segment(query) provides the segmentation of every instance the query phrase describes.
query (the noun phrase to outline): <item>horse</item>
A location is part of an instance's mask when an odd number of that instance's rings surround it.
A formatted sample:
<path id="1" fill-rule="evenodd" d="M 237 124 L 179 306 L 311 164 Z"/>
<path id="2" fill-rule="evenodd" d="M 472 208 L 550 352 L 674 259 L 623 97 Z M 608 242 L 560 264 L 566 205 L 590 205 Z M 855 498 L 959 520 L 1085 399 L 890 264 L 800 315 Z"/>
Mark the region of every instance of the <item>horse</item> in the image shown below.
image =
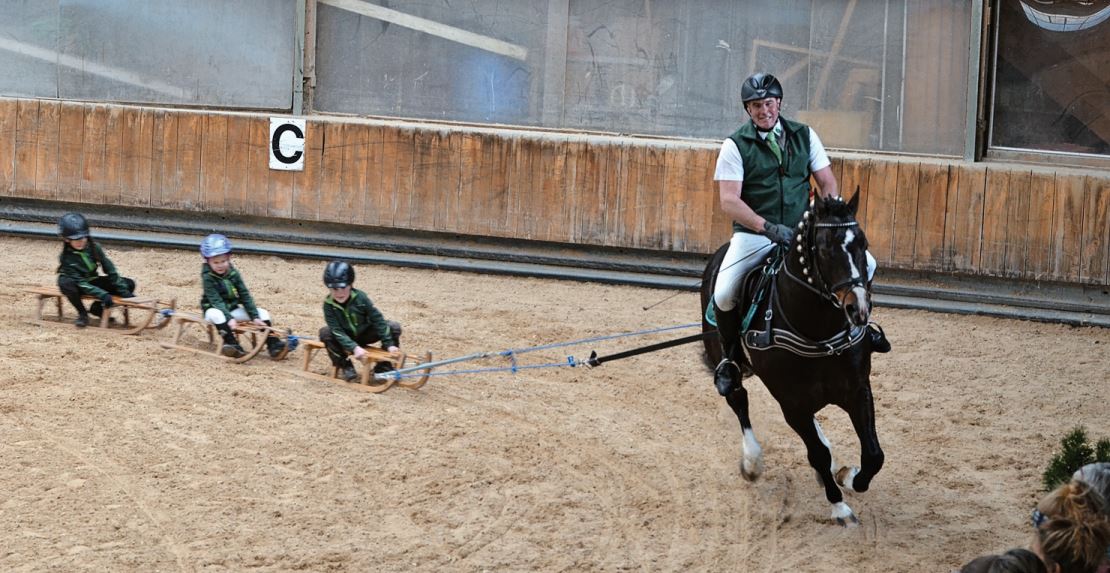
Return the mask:
<path id="1" fill-rule="evenodd" d="M 746 377 L 755 373 L 778 403 L 787 423 L 803 440 L 812 466 L 832 508 L 831 519 L 845 527 L 858 526 L 859 520 L 845 501 L 841 489 L 865 493 L 885 461 L 876 433 L 873 398 L 870 381 L 872 347 L 868 334 L 871 296 L 866 264 L 867 239 L 855 218 L 859 200 L 858 189 L 850 200 L 814 198 L 798 227 L 798 232 L 788 247 L 777 246 L 768 264 L 778 263 L 778 269 L 758 267 L 744 279 L 746 284 L 754 284 L 761 274 L 769 283 L 741 338 L 744 358 L 740 366 Z M 830 403 L 848 412 L 861 446 L 859 467 L 835 467 L 830 445 L 814 415 Z M 759 478 L 764 468 L 762 450 L 751 426 L 747 393 L 742 382 L 725 399 L 740 421 L 742 432 L 740 473 L 751 482 Z M 714 254 L 703 272 L 700 292 L 703 331 L 716 333 L 716 326 L 708 321 L 707 314 L 717 273 L 728 246 L 727 242 Z M 722 356 L 716 335 L 704 337 L 707 364 L 717 365 Z"/>

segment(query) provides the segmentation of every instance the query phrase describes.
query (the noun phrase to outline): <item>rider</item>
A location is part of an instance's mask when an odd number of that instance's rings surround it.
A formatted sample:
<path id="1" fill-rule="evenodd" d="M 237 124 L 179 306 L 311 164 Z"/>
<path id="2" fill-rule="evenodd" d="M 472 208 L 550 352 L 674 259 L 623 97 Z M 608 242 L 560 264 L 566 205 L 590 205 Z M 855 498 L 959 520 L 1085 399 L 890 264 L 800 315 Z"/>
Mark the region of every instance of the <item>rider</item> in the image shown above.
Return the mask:
<path id="1" fill-rule="evenodd" d="M 741 375 L 738 365 L 741 355 L 739 340 L 740 310 L 736 300 L 742 277 L 764 260 L 774 244 L 788 245 L 809 202 L 811 174 L 818 186 L 818 193 L 825 199 L 839 196 L 837 183 L 830 167 L 831 163 L 816 132 L 810 126 L 779 117 L 783 91 L 780 83 L 772 74 L 756 73 L 744 80 L 741 90 L 741 99 L 750 119 L 723 142 L 717 161 L 714 179 L 718 182 L 721 208 L 733 219 L 733 235 L 717 276 L 713 300 L 723 357 L 715 372 L 715 385 L 720 395 L 727 395 L 737 388 Z M 889 344 L 879 330 L 871 329 L 872 347 L 877 352 L 889 352 Z M 876 265 L 873 257 L 867 253 L 868 281 L 873 277 Z"/>

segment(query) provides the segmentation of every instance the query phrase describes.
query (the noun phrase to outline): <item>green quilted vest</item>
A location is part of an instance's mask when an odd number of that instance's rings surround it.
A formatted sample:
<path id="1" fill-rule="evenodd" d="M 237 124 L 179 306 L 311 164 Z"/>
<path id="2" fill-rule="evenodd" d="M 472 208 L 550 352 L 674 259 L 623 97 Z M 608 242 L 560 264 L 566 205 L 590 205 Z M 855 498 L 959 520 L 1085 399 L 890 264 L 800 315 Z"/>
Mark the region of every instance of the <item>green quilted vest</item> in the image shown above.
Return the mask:
<path id="1" fill-rule="evenodd" d="M 809 128 L 804 124 L 780 118 L 784 130 L 783 161 L 781 166 L 766 142 L 759 137 L 753 123 L 748 121 L 729 137 L 736 143 L 743 161 L 744 171 L 741 193 L 741 199 L 755 212 L 769 221 L 794 227 L 801 218 L 808 204 L 810 189 L 809 153 L 810 149 Z M 762 230 L 750 230 L 733 221 L 734 232 L 757 233 Z"/>

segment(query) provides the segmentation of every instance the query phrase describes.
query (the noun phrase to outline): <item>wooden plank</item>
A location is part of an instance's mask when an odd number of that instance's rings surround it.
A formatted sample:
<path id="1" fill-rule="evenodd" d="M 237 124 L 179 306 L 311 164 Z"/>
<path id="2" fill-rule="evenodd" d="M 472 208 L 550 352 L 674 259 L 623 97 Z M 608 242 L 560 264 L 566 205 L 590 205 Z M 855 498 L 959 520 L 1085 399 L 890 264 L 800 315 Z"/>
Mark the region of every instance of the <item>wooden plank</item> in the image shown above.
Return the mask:
<path id="1" fill-rule="evenodd" d="M 227 149 L 228 116 L 221 114 L 209 114 L 204 117 L 204 127 L 202 135 L 201 149 L 200 202 L 204 210 L 220 212 L 224 209 L 226 192 L 228 166 Z"/>
<path id="2" fill-rule="evenodd" d="M 893 242 L 892 263 L 898 268 L 912 268 L 914 263 L 914 249 L 916 242 L 916 238 L 918 219 L 918 202 L 921 164 L 913 162 L 904 162 L 898 164 L 898 183 L 895 195 L 894 216 L 892 224 L 893 229 Z"/>
<path id="3" fill-rule="evenodd" d="M 318 121 L 306 121 L 305 136 L 305 155 L 304 170 L 296 174 L 294 181 L 292 212 L 293 219 L 298 220 L 312 221 L 319 220 L 320 184 L 320 170 L 323 147 L 324 128 L 322 123 Z"/>
<path id="4" fill-rule="evenodd" d="M 382 174 L 384 163 L 383 130 L 381 126 L 372 126 L 366 126 L 367 139 L 365 173 L 362 179 L 365 185 L 365 191 L 363 197 L 363 211 L 362 220 L 365 224 L 374 226 L 383 224 L 382 217 L 386 207 L 391 203 L 391 198 L 384 194 L 382 184 Z"/>
<path id="5" fill-rule="evenodd" d="M 1083 225 L 1084 194 L 1086 187 L 1086 177 L 1078 175 L 1057 175 L 1055 183 L 1056 189 L 1053 213 L 1053 242 L 1055 246 L 1053 277 L 1059 280 L 1074 282 L 1080 279 L 1083 251 Z"/>
<path id="6" fill-rule="evenodd" d="M 413 130 L 407 128 L 390 126 L 383 129 L 383 152 L 382 189 L 384 198 L 389 198 L 388 212 L 383 210 L 382 214 L 386 219 L 383 223 L 390 226 L 408 228 L 411 209 L 411 196 L 414 167 L 413 147 L 414 135 Z"/>
<path id="7" fill-rule="evenodd" d="M 322 152 L 320 187 L 320 204 L 319 211 L 321 220 L 334 222 L 338 221 L 349 222 L 349 214 L 343 194 L 341 183 L 343 167 L 344 140 L 345 132 L 343 123 L 329 122 L 323 125 L 325 145 Z"/>
<path id="8" fill-rule="evenodd" d="M 167 112 L 159 109 L 153 109 L 152 127 L 151 171 L 149 197 L 150 205 L 156 207 L 161 204 L 163 175 L 165 168 L 165 159 L 164 155 L 165 145 L 164 136 Z"/>
<path id="9" fill-rule="evenodd" d="M 91 197 L 80 192 L 81 170 L 83 162 L 84 146 L 84 116 L 88 105 L 69 102 L 62 102 L 59 113 L 59 143 L 57 187 L 58 191 L 57 198 L 63 201 L 93 201 Z"/>
<path id="10" fill-rule="evenodd" d="M 126 117 L 133 109 L 116 106 L 109 106 L 105 124 L 105 138 L 102 197 L 106 204 L 117 204 L 121 202 L 122 194 L 122 180 L 125 169 L 122 141 Z M 150 194 L 145 194 L 142 199 L 145 204 L 150 204 Z"/>
<path id="11" fill-rule="evenodd" d="M 202 171 L 204 116 L 198 113 L 181 113 L 178 118 L 177 149 L 178 156 L 177 165 L 177 172 L 178 189 L 177 200 L 178 208 L 189 210 L 200 210 L 203 204 L 201 179 Z"/>
<path id="12" fill-rule="evenodd" d="M 660 224 L 660 228 L 666 232 L 671 247 L 677 250 L 684 250 L 691 241 L 690 230 L 706 225 L 694 225 L 693 213 L 697 212 L 697 207 L 703 200 L 708 187 L 702 174 L 695 172 L 698 158 L 694 149 L 685 146 L 670 144 L 663 150 L 664 176 L 661 192 L 663 207 Z M 704 216 L 699 220 L 705 223 L 710 219 Z"/>
<path id="13" fill-rule="evenodd" d="M 538 156 L 540 147 L 538 142 L 520 137 L 512 137 L 509 142 L 508 202 L 508 226 L 504 233 L 508 236 L 524 239 L 536 239 L 536 215 L 530 211 L 529 194 L 536 193 L 536 171 L 538 167 L 534 165 Z"/>
<path id="14" fill-rule="evenodd" d="M 437 211 L 435 219 L 435 229 L 442 231 L 458 232 L 460 225 L 460 211 L 462 207 L 461 187 L 462 169 L 462 133 L 458 131 L 450 131 L 448 135 L 447 154 L 438 166 L 438 176 L 441 183 L 441 191 L 437 198 Z"/>
<path id="15" fill-rule="evenodd" d="M 629 144 L 612 143 L 599 146 L 601 152 L 607 156 L 606 161 L 608 168 L 600 174 L 601 185 L 598 189 L 599 225 L 601 232 L 600 244 L 611 246 L 620 245 L 619 240 L 622 229 L 621 213 L 622 183 L 627 177 L 626 161 Z"/>
<path id="16" fill-rule="evenodd" d="M 1009 199 L 1007 203 L 1006 246 L 1003 274 L 1010 277 L 1019 277 L 1025 273 L 1025 262 L 1028 254 L 1031 221 L 1030 216 L 1029 190 L 1031 174 L 1029 170 L 1016 169 L 1011 172 L 1008 193 Z"/>
<path id="17" fill-rule="evenodd" d="M 178 136 L 180 117 L 179 112 L 169 111 L 165 113 L 162 125 L 161 140 L 162 165 L 158 196 L 154 197 L 154 206 L 165 208 L 180 208 L 181 173 L 179 165 L 181 157 L 178 147 Z"/>
<path id="18" fill-rule="evenodd" d="M 352 123 L 344 126 L 343 161 L 343 170 L 341 174 L 340 186 L 343 194 L 343 221 L 358 224 L 365 224 L 365 209 L 367 189 L 367 176 L 369 129 L 366 125 Z"/>
<path id="19" fill-rule="evenodd" d="M 446 133 L 436 130 L 417 129 L 414 134 L 413 143 L 414 154 L 409 225 L 413 229 L 432 230 L 435 226 L 435 217 L 438 210 L 440 190 L 440 166 L 446 161 L 450 160 L 451 151 Z"/>
<path id="20" fill-rule="evenodd" d="M 856 193 L 860 194 L 858 213 L 866 213 L 867 189 L 871 164 L 870 159 L 849 159 L 840 161 L 840 175 L 838 181 L 840 194 L 847 200 L 851 199 Z"/>
<path id="21" fill-rule="evenodd" d="M 84 113 L 82 129 L 82 152 L 79 159 L 77 189 L 78 194 L 90 202 L 103 203 L 110 203 L 110 200 L 103 195 L 104 181 L 105 154 L 107 141 L 107 124 L 108 108 L 102 104 L 88 106 Z"/>
<path id="22" fill-rule="evenodd" d="M 533 237 L 539 240 L 564 242 L 570 235 L 569 221 L 572 219 L 565 209 L 566 171 L 566 157 L 567 151 L 565 142 L 543 139 L 538 142 L 539 152 L 535 175 L 533 179 L 534 188 L 527 195 L 520 197 L 525 206 Z"/>
<path id="23" fill-rule="evenodd" d="M 267 215 L 272 217 L 287 218 L 291 217 L 293 196 L 296 176 L 300 172 L 269 169 L 267 184 Z"/>
<path id="24" fill-rule="evenodd" d="M 58 165 L 59 157 L 60 102 L 43 100 L 39 105 L 39 129 L 36 147 L 35 178 L 36 196 L 42 198 L 57 198 Z"/>
<path id="25" fill-rule="evenodd" d="M 1080 282 L 1091 284 L 1109 284 L 1108 279 L 1110 260 L 1107 250 L 1110 246 L 1110 179 L 1102 177 L 1088 177 L 1084 194 L 1085 200 L 1083 223 L 1083 249 L 1080 270 Z"/>
<path id="26" fill-rule="evenodd" d="M 1004 272 L 1005 264 L 1009 202 L 1010 196 L 1009 192 L 1010 170 L 1005 168 L 988 168 L 987 172 L 983 224 L 983 239 L 979 273 L 992 276 L 1001 276 Z"/>
<path id="27" fill-rule="evenodd" d="M 7 196 L 13 193 L 15 185 L 16 137 L 18 102 L 13 99 L 0 99 L 0 196 Z"/>
<path id="28" fill-rule="evenodd" d="M 228 116 L 227 129 L 227 145 L 226 184 L 224 198 L 224 210 L 230 214 L 246 213 L 246 204 L 248 157 L 251 123 L 249 118 L 239 115 Z"/>
<path id="29" fill-rule="evenodd" d="M 608 182 L 605 174 L 610 172 L 609 165 L 611 145 L 594 142 L 585 142 L 575 160 L 576 168 L 573 184 L 575 188 L 577 204 L 575 226 L 573 230 L 573 242 L 587 244 L 599 244 L 603 241 L 604 229 L 604 199 L 608 191 L 606 187 Z"/>
<path id="30" fill-rule="evenodd" d="M 1055 250 L 1053 228 L 1056 190 L 1054 173 L 1033 173 L 1029 185 L 1029 218 L 1027 230 L 1029 234 L 1024 266 L 1025 270 L 1024 277 L 1036 280 L 1050 280 L 1054 265 L 1053 254 Z"/>
<path id="31" fill-rule="evenodd" d="M 664 249 L 669 248 L 672 243 L 669 234 L 669 229 L 662 228 L 664 211 L 663 200 L 664 196 L 663 187 L 665 176 L 665 148 L 654 145 L 639 147 L 639 153 L 629 154 L 631 169 L 629 180 L 634 185 L 626 190 L 628 201 L 625 207 L 626 212 L 631 211 L 625 220 L 632 223 L 626 230 L 626 241 L 630 240 L 634 246 L 641 248 Z"/>
<path id="32" fill-rule="evenodd" d="M 269 206 L 268 192 L 270 171 L 269 166 L 269 117 L 252 117 L 248 119 L 249 128 L 247 132 L 248 138 L 246 145 L 247 154 L 246 159 L 246 186 L 244 190 L 244 213 L 264 216 L 268 214 Z"/>
<path id="33" fill-rule="evenodd" d="M 946 249 L 952 270 L 971 273 L 977 272 L 981 256 L 986 170 L 980 166 L 972 165 L 960 165 L 952 170 L 949 188 L 955 192 L 954 200 L 948 201 L 952 208 L 947 219 L 951 224 L 945 235 Z"/>
<path id="34" fill-rule="evenodd" d="M 508 176 L 511 157 L 511 142 L 507 139 L 490 135 L 482 135 L 480 142 L 480 169 L 473 184 L 473 194 L 472 212 L 476 213 L 474 220 L 478 223 L 470 227 L 474 232 L 494 236 L 507 234 L 509 226 L 509 183 Z"/>
<path id="35" fill-rule="evenodd" d="M 899 182 L 899 163 L 892 161 L 874 161 L 868 179 L 865 216 L 860 220 L 870 243 L 869 251 L 880 265 L 892 262 L 894 239 L 894 212 Z"/>
<path id="36" fill-rule="evenodd" d="M 18 100 L 15 140 L 14 195 L 24 197 L 34 197 L 36 193 L 35 183 L 36 163 L 36 149 L 39 136 L 39 100 Z"/>
<path id="37" fill-rule="evenodd" d="M 106 133 L 105 154 L 114 142 L 123 160 L 118 181 L 118 199 L 122 205 L 151 205 L 151 187 L 153 179 L 154 159 L 153 155 L 155 118 L 153 110 L 144 108 L 128 108 L 114 125 L 118 125 L 118 133 L 114 135 Z M 107 183 L 102 193 L 107 193 Z M 108 115 L 114 112 L 114 108 L 109 111 Z"/>
<path id="38" fill-rule="evenodd" d="M 944 239 L 947 201 L 949 196 L 949 166 L 938 164 L 922 164 L 920 167 L 916 231 L 913 261 L 914 269 L 939 270 L 945 267 L 945 246 Z"/>

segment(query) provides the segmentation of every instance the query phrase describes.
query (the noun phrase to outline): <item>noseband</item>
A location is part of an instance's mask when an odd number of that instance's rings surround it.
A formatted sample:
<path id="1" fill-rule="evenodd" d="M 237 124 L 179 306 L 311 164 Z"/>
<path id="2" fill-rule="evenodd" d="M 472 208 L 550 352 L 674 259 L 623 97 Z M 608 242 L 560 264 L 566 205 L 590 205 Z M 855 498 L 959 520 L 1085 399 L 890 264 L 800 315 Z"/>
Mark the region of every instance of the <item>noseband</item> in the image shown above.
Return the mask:
<path id="1" fill-rule="evenodd" d="M 802 220 L 798 224 L 799 232 L 797 236 L 796 250 L 799 255 L 797 260 L 802 266 L 802 272 L 804 280 L 790 272 L 789 265 L 784 265 L 784 270 L 786 275 L 822 298 L 826 299 L 837 308 L 841 308 L 841 303 L 834 293 L 845 287 L 865 287 L 866 281 L 862 276 L 845 280 L 830 286 L 820 271 L 820 267 L 816 264 L 817 252 L 816 231 L 820 228 L 844 228 L 859 227 L 858 222 L 854 220 L 836 223 L 828 222 L 816 222 L 812 213 L 814 204 L 811 200 L 809 211 L 804 212 Z M 835 200 L 842 201 L 838 196 Z"/>

